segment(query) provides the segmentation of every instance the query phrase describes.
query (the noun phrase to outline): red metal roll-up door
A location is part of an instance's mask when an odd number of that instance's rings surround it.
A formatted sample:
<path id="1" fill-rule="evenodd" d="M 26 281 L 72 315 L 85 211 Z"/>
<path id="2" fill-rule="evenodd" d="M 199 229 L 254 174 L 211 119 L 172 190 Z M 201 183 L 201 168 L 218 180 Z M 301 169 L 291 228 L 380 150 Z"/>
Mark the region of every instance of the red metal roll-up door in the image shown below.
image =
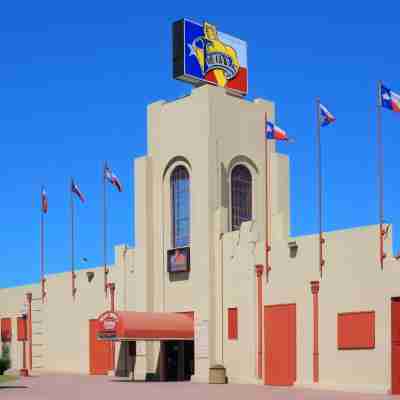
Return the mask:
<path id="1" fill-rule="evenodd" d="M 392 368 L 391 366 L 392 382 L 392 394 L 400 394 L 400 298 L 392 298 L 391 305 L 391 343 L 392 341 L 391 350 L 391 360 Z"/>
<path id="2" fill-rule="evenodd" d="M 269 385 L 282 386 L 286 386 L 293 385 L 296 379 L 296 304 L 283 304 L 279 305 L 265 306 L 264 317 L 265 353 L 265 376 L 264 383 Z"/>
<path id="3" fill-rule="evenodd" d="M 99 329 L 99 323 L 97 319 L 89 320 L 89 335 L 90 345 L 89 354 L 90 358 L 89 363 L 90 374 L 95 375 L 107 375 L 108 371 L 112 370 L 112 357 L 111 342 L 105 341 L 99 341 L 96 336 Z"/>

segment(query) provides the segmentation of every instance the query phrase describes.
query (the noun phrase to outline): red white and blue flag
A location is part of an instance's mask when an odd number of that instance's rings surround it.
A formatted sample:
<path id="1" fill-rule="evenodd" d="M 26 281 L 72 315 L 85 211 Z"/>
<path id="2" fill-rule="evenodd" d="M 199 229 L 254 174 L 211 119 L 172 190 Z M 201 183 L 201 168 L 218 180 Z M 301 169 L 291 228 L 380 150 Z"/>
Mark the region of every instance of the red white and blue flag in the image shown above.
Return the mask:
<path id="1" fill-rule="evenodd" d="M 71 192 L 77 195 L 78 197 L 81 201 L 83 203 L 85 202 L 85 198 L 83 194 L 80 190 L 77 184 L 72 180 L 71 185 Z"/>
<path id="2" fill-rule="evenodd" d="M 388 88 L 383 85 L 381 85 L 381 91 L 380 89 L 381 97 L 381 102 L 382 106 L 395 112 L 400 112 L 400 95 L 394 92 Z"/>
<path id="3" fill-rule="evenodd" d="M 334 122 L 335 122 L 336 119 L 331 112 L 329 112 L 327 108 L 324 105 L 320 104 L 319 107 L 319 118 L 321 126 L 326 126 Z"/>
<path id="4" fill-rule="evenodd" d="M 116 187 L 119 192 L 122 192 L 122 185 L 118 178 L 106 164 L 105 168 L 104 173 L 105 178 L 114 186 Z"/>
<path id="5" fill-rule="evenodd" d="M 288 141 L 289 139 L 287 133 L 282 129 L 273 123 L 268 121 L 266 121 L 265 132 L 266 138 L 269 139 L 273 139 L 283 141 Z"/>
<path id="6" fill-rule="evenodd" d="M 41 208 L 42 212 L 46 214 L 48 211 L 48 200 L 46 191 L 44 187 L 42 187 L 41 194 Z"/>

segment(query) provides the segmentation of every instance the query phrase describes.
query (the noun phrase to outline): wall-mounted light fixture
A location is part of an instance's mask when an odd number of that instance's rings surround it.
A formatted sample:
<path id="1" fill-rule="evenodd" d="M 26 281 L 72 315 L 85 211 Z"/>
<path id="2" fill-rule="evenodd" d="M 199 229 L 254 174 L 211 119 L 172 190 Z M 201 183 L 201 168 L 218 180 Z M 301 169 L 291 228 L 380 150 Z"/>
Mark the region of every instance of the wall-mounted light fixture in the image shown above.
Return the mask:
<path id="1" fill-rule="evenodd" d="M 298 245 L 296 241 L 292 241 L 288 243 L 289 250 L 289 254 L 291 258 L 292 258 L 296 257 L 298 249 Z"/>
<path id="2" fill-rule="evenodd" d="M 93 279 L 95 274 L 93 273 L 95 272 L 89 271 L 86 272 L 87 277 L 89 284 Z"/>

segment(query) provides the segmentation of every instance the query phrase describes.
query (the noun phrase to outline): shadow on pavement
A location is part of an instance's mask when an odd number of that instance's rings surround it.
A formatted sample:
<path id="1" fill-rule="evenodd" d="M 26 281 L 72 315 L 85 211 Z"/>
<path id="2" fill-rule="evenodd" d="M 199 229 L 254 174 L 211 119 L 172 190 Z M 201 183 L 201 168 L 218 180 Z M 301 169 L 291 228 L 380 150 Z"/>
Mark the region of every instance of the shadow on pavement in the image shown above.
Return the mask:
<path id="1" fill-rule="evenodd" d="M 24 389 L 28 388 L 28 386 L 24 386 L 18 385 L 20 386 L 13 385 L 15 386 L 7 385 L 0 385 L 0 390 L 3 389 Z"/>

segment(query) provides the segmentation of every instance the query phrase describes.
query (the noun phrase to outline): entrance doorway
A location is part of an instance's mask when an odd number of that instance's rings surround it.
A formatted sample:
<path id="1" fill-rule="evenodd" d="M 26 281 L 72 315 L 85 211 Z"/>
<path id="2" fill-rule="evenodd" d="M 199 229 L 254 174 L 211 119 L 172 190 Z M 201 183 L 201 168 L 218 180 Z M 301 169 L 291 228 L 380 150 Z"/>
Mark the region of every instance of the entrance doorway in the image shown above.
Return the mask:
<path id="1" fill-rule="evenodd" d="M 391 388 L 392 394 L 400 394 L 400 297 L 396 297 L 391 299 Z"/>
<path id="2" fill-rule="evenodd" d="M 264 311 L 265 352 L 265 379 L 264 383 L 269 385 L 284 386 L 293 385 L 296 379 L 296 304 L 278 304 L 280 305 L 265 306 Z"/>
<path id="3" fill-rule="evenodd" d="M 164 341 L 163 344 L 165 371 L 165 375 L 164 379 L 167 381 L 180 381 L 189 380 L 194 373 L 194 341 L 190 340 L 191 341 Z"/>
<path id="4" fill-rule="evenodd" d="M 184 341 L 184 380 L 190 380 L 192 375 L 194 375 L 194 342 L 195 341 L 192 340 L 188 341 Z"/>

